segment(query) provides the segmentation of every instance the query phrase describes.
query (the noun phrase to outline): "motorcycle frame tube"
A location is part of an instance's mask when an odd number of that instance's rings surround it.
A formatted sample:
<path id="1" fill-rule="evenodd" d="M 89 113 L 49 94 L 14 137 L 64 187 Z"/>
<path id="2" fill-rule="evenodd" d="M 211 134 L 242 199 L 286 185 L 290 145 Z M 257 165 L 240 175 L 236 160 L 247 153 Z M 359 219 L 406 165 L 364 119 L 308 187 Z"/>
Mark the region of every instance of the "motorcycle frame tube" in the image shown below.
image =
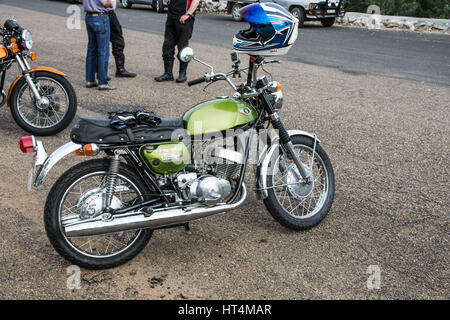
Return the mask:
<path id="1" fill-rule="evenodd" d="M 131 150 L 128 148 L 126 148 L 127 154 L 123 156 L 127 163 L 133 167 L 141 179 L 147 186 L 149 190 L 155 189 L 159 194 L 163 195 L 164 200 L 169 204 L 169 199 L 164 194 L 160 188 L 158 184 L 151 173 L 147 169 L 145 165 L 140 159 L 138 155 L 136 150 Z"/>

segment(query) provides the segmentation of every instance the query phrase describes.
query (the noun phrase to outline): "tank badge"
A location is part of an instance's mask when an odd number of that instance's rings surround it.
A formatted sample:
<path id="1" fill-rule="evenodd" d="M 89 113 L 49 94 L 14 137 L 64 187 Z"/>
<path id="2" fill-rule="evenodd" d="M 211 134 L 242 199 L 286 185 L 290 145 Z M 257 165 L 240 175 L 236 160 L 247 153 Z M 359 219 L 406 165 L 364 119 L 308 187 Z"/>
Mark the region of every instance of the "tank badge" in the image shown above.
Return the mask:
<path id="1" fill-rule="evenodd" d="M 242 109 L 241 108 L 240 112 L 246 115 L 250 115 L 251 114 L 251 110 L 247 107 L 246 107 Z"/>

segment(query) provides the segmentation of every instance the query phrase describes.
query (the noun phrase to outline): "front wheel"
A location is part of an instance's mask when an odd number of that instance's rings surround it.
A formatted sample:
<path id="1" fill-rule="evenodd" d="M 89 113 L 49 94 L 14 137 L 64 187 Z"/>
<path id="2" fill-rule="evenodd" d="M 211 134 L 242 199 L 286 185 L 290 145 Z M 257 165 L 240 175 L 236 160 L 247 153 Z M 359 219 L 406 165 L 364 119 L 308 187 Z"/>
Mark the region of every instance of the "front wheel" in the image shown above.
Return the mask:
<path id="1" fill-rule="evenodd" d="M 320 223 L 328 213 L 331 208 L 335 191 L 335 185 L 334 174 L 331 162 L 328 156 L 322 147 L 318 144 L 316 144 L 314 155 L 314 160 L 311 169 L 311 163 L 314 147 L 314 140 L 308 137 L 302 136 L 293 136 L 291 137 L 295 152 L 296 152 L 302 162 L 312 174 L 312 180 L 307 183 L 303 181 L 294 162 L 280 151 L 279 154 L 275 154 L 271 162 L 273 166 L 267 177 L 268 196 L 264 201 L 266 207 L 271 214 L 279 223 L 288 228 L 295 230 L 305 230 L 313 227 Z"/>
<path id="2" fill-rule="evenodd" d="M 109 169 L 109 161 L 96 159 L 80 163 L 64 173 L 53 186 L 47 198 L 44 215 L 45 228 L 50 242 L 58 253 L 70 262 L 88 269 L 100 269 L 111 268 L 122 264 L 133 258 L 145 247 L 152 235 L 152 230 L 141 229 L 100 235 L 81 237 L 68 237 L 64 231 L 64 224 L 71 221 L 75 221 L 93 219 L 102 214 L 106 197 L 105 190 L 106 179 Z M 116 209 L 143 201 L 148 197 L 149 191 L 145 185 L 128 165 L 121 163 L 116 182 L 116 186 L 111 202 L 111 208 Z"/>
<path id="3" fill-rule="evenodd" d="M 76 114 L 77 106 L 77 101 L 75 92 L 71 84 L 65 77 L 45 71 L 38 71 L 30 75 L 42 98 L 46 98 L 47 103 L 43 106 L 38 104 L 37 100 L 24 77 L 20 79 L 14 88 L 11 94 L 11 112 L 14 119 L 21 128 L 34 135 L 41 136 L 46 136 L 53 135 L 65 129 L 71 122 Z"/>
<path id="4" fill-rule="evenodd" d="M 305 21 L 306 17 L 305 12 L 303 9 L 304 8 L 296 7 L 292 7 L 290 10 L 291 14 L 296 18 L 299 20 L 298 25 L 298 26 L 300 29 L 303 25 Z"/>
<path id="5" fill-rule="evenodd" d="M 325 27 L 331 27 L 333 26 L 335 22 L 335 18 L 325 18 L 327 19 L 322 19 L 321 22 L 322 26 Z"/>
<path id="6" fill-rule="evenodd" d="M 242 21 L 243 19 L 240 13 L 240 9 L 244 6 L 240 3 L 235 3 L 232 7 L 231 11 L 232 19 L 237 22 Z"/>

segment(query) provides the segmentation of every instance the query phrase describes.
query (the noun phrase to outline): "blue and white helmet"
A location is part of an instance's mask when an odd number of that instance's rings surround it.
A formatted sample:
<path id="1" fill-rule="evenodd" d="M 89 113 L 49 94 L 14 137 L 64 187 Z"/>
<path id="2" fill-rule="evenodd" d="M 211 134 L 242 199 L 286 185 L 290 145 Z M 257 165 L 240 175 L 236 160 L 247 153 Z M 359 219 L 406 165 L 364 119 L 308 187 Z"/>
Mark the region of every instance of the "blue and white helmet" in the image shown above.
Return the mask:
<path id="1" fill-rule="evenodd" d="M 240 13 L 244 20 L 250 24 L 250 28 L 246 30 L 242 30 L 234 36 L 233 45 L 236 52 L 265 56 L 282 55 L 286 54 L 294 43 L 297 38 L 298 32 L 298 20 L 290 13 L 285 9 L 279 5 L 274 3 L 255 3 L 241 8 Z"/>

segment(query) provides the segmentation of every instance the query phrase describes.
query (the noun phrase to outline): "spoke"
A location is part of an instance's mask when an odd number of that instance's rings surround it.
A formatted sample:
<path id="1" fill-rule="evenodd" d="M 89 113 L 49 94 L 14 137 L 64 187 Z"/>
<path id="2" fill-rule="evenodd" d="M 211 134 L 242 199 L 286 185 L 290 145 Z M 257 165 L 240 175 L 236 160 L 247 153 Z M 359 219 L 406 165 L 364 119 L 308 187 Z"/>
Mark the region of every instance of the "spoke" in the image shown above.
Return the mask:
<path id="1" fill-rule="evenodd" d="M 122 251 L 132 244 L 135 239 L 141 234 L 141 231 L 127 231 L 114 234 L 93 236 L 85 238 L 79 238 L 75 237 L 67 239 L 72 245 L 77 250 L 83 253 L 99 257 L 110 256 Z M 78 203 L 79 199 L 88 192 L 98 193 L 102 192 L 101 185 L 105 180 L 106 175 L 103 173 L 86 177 L 82 179 L 75 184 L 67 191 L 61 207 L 61 217 L 66 217 L 72 214 L 75 219 L 79 217 L 81 205 L 72 205 L 72 203 Z M 132 184 L 127 180 L 120 176 L 118 180 L 118 185 L 122 186 L 123 191 L 117 192 L 115 196 L 121 201 L 128 200 L 130 203 L 132 199 L 134 204 L 141 196 L 138 190 L 135 190 Z"/>

